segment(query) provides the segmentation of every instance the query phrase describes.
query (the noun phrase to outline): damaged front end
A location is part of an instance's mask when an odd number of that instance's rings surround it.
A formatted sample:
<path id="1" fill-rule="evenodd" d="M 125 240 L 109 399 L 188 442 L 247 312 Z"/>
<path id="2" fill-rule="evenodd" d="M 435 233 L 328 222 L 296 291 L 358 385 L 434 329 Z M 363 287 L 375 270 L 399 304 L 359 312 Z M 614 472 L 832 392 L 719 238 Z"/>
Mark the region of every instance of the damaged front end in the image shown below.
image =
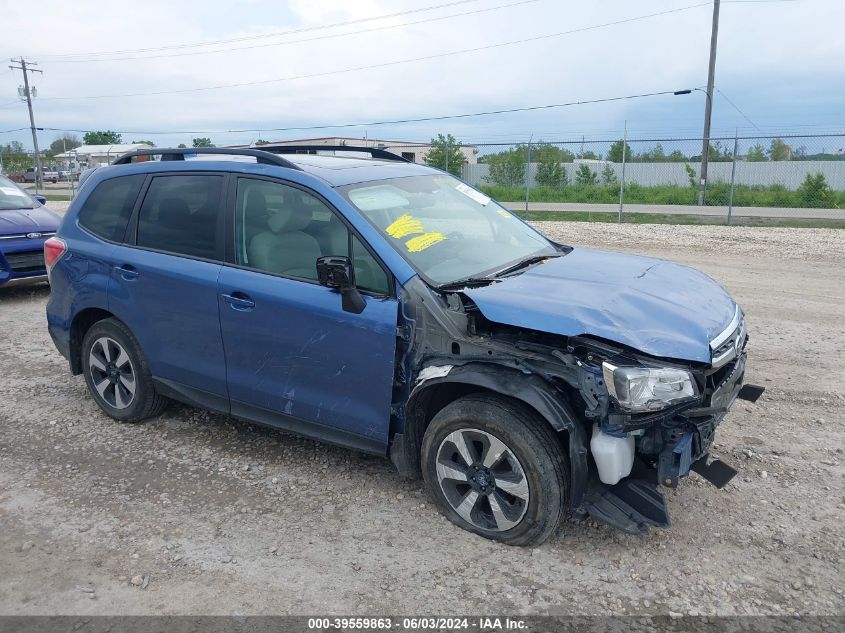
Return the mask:
<path id="1" fill-rule="evenodd" d="M 669 527 L 670 521 L 661 487 L 675 488 L 692 470 L 721 488 L 735 475 L 734 469 L 709 457 L 716 429 L 737 397 L 755 400 L 758 394 L 744 384 L 747 337 L 743 316 L 738 306 L 729 326 L 710 341 L 710 350 L 691 361 L 644 354 L 630 346 L 590 335 L 572 336 L 491 320 L 467 292 L 438 293 L 415 280 L 406 285 L 401 312 L 395 400 L 395 421 L 391 457 L 403 474 L 415 471 L 428 403 L 476 389 L 484 389 L 523 401 L 541 414 L 562 437 L 570 466 L 570 503 L 575 515 L 590 516 L 628 533 L 642 534 L 650 527 Z"/>
<path id="2" fill-rule="evenodd" d="M 720 460 L 710 461 L 709 455 L 717 427 L 737 397 L 756 401 L 763 389 L 744 385 L 747 337 L 742 313 L 737 306 L 735 317 L 729 326 L 711 342 L 712 360 L 710 364 L 662 361 L 628 352 L 605 355 L 599 360 L 593 353 L 578 361 L 585 382 L 602 387 L 591 400 L 585 414 L 593 423 L 591 450 L 597 473 L 590 482 L 582 510 L 597 519 L 630 533 L 644 533 L 650 526 L 668 527 L 669 519 L 664 500 L 657 485 L 674 489 L 692 470 L 721 489 L 737 472 Z"/>

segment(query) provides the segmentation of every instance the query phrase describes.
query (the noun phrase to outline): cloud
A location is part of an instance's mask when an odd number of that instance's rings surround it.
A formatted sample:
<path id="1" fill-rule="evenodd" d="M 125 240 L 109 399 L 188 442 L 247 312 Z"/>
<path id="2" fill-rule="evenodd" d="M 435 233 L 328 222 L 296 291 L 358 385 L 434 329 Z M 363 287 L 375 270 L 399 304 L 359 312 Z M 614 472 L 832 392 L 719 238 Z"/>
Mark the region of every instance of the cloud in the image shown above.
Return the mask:
<path id="1" fill-rule="evenodd" d="M 176 90 L 243 82 L 258 82 L 376 64 L 552 33 L 693 4 L 692 0 L 658 0 L 645 4 L 615 0 L 576 4 L 544 0 L 488 12 L 376 32 L 215 54 L 91 63 L 63 63 L 59 55 L 144 48 L 263 35 L 416 9 L 437 1 L 337 0 L 276 2 L 249 0 L 229 3 L 147 1 L 143 3 L 85 2 L 42 2 L 37 11 L 20 2 L 5 6 L 3 50 L 8 58 L 20 50 L 39 62 L 45 76 L 35 78 L 37 123 L 43 127 L 129 130 L 136 139 L 147 133 L 180 130 L 202 132 L 220 142 L 250 141 L 260 133 L 224 134 L 219 130 L 281 127 L 426 116 L 533 105 L 696 86 L 706 83 L 711 8 L 705 6 L 649 19 L 529 43 L 368 70 L 238 88 L 130 98 L 78 99 L 83 96 Z M 843 92 L 845 44 L 837 32 L 845 21 L 845 2 L 819 0 L 815 2 L 723 4 L 716 83 L 750 118 L 785 126 L 813 123 L 839 123 L 845 99 Z M 701 93 L 685 97 L 669 97 L 544 112 L 366 130 L 369 136 L 427 138 L 439 131 L 453 131 L 467 140 L 619 131 L 625 119 L 633 130 L 663 129 L 667 134 L 701 127 Z M 236 44 L 282 42 L 358 31 L 506 4 L 510 0 L 479 0 L 437 10 L 323 30 L 305 31 L 282 38 L 261 38 Z M 25 108 L 13 103 L 19 75 L 0 75 L 0 130 L 28 125 Z M 724 129 L 750 125 L 728 103 L 716 97 L 713 126 Z M 184 142 L 188 134 L 148 135 L 159 144 Z M 27 134 L 0 136 L 0 143 L 16 138 L 26 142 Z M 305 136 L 266 132 L 264 138 Z M 185 48 L 154 53 L 187 53 L 197 49 Z M 359 136 L 365 130 L 357 128 L 344 133 Z M 54 135 L 44 131 L 42 143 Z"/>

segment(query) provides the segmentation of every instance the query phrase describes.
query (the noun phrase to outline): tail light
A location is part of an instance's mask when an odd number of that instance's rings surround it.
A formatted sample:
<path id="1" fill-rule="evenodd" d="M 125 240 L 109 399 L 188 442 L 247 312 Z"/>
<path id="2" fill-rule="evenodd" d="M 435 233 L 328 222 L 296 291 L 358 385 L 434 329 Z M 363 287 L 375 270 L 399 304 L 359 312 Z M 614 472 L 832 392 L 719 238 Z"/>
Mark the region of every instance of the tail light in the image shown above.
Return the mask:
<path id="1" fill-rule="evenodd" d="M 44 259 L 48 275 L 53 267 L 66 252 L 67 250 L 67 245 L 64 240 L 54 236 L 45 241 L 43 248 L 44 255 Z"/>

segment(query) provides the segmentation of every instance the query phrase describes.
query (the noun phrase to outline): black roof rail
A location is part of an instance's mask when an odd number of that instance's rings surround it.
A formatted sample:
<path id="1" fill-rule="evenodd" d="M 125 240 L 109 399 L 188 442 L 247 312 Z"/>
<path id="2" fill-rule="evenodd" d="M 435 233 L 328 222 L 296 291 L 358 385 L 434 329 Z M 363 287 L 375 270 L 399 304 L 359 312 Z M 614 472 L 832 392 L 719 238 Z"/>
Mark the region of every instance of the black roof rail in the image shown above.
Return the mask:
<path id="1" fill-rule="evenodd" d="M 269 147 L 263 146 L 263 151 L 270 152 L 277 154 L 295 154 L 304 152 L 321 151 L 350 152 L 355 152 L 368 153 L 371 157 L 400 162 L 412 162 L 407 159 L 381 148 L 359 146 L 341 145 L 325 145 L 313 144 L 291 145 L 273 145 L 271 143 Z"/>
<path id="2" fill-rule="evenodd" d="M 298 166 L 273 152 L 264 150 L 241 148 L 204 148 L 154 148 L 133 150 L 118 157 L 112 164 L 119 165 L 132 163 L 132 157 L 161 155 L 161 161 L 185 161 L 185 155 L 201 154 L 222 155 L 235 155 L 255 157 L 258 163 L 275 165 L 298 170 L 302 169 Z"/>

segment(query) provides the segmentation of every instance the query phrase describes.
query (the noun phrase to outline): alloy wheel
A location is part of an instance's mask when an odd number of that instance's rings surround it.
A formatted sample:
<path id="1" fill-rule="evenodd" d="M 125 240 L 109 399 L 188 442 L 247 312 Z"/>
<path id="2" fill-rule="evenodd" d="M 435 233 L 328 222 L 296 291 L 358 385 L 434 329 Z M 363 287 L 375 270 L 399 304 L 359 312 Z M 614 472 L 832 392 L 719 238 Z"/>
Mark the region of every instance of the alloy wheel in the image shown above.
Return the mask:
<path id="1" fill-rule="evenodd" d="M 506 531 L 518 525 L 528 508 L 530 496 L 528 481 L 522 466 L 513 451 L 497 437 L 479 429 L 463 428 L 452 432 L 444 438 L 438 449 L 436 461 L 436 472 L 439 485 L 449 504 L 459 516 L 479 529 L 490 531 Z"/>
<path id="2" fill-rule="evenodd" d="M 89 370 L 92 384 L 99 395 L 109 406 L 120 410 L 128 408 L 134 400 L 136 389 L 136 378 L 135 369 L 129 356 L 121 344 L 111 337 L 100 337 L 94 341 L 89 352 Z"/>

